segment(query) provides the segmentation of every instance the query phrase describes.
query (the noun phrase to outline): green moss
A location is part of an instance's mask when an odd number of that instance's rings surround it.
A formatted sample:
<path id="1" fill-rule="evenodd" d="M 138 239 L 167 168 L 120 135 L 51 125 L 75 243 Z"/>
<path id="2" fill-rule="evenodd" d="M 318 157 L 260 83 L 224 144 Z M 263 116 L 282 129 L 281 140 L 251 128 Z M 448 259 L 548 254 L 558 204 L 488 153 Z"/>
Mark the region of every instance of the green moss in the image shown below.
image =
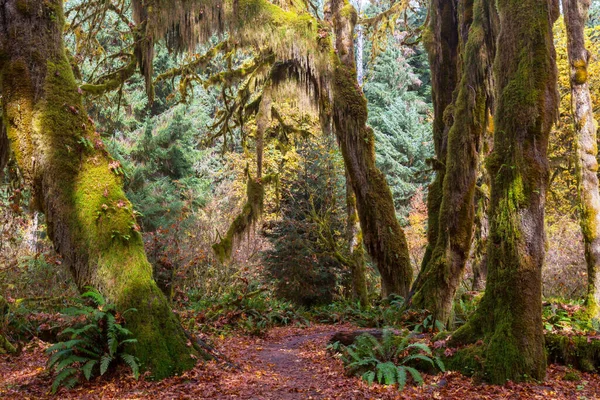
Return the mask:
<path id="1" fill-rule="evenodd" d="M 580 381 L 581 379 L 581 375 L 575 371 L 571 370 L 572 371 L 569 371 L 564 375 L 563 380 L 568 381 Z"/>
<path id="2" fill-rule="evenodd" d="M 277 174 L 267 174 L 259 181 L 252 178 L 248 173 L 246 191 L 247 199 L 240 214 L 234 220 L 230 226 L 225 236 L 217 243 L 212 246 L 215 255 L 220 262 L 224 262 L 231 258 L 234 242 L 238 238 L 249 230 L 252 226 L 262 215 L 264 203 L 264 189 L 265 185 L 273 183 L 277 184 L 278 180 Z"/>
<path id="3" fill-rule="evenodd" d="M 483 349 L 481 345 L 472 344 L 458 349 L 451 357 L 443 356 L 443 361 L 446 369 L 458 371 L 467 376 L 475 376 L 482 373 L 484 366 L 484 358 Z"/>
<path id="4" fill-rule="evenodd" d="M 137 64 L 137 58 L 133 55 L 129 55 L 130 61 L 124 66 L 116 71 L 101 78 L 94 84 L 83 84 L 80 88 L 84 91 L 95 95 L 99 95 L 116 89 L 123 85 L 125 81 L 131 77 L 135 72 Z"/>
<path id="5" fill-rule="evenodd" d="M 549 361 L 559 363 L 566 365 L 571 365 L 575 368 L 587 372 L 596 372 L 600 366 L 600 340 L 583 336 L 564 336 L 556 334 L 546 334 L 546 345 Z"/>

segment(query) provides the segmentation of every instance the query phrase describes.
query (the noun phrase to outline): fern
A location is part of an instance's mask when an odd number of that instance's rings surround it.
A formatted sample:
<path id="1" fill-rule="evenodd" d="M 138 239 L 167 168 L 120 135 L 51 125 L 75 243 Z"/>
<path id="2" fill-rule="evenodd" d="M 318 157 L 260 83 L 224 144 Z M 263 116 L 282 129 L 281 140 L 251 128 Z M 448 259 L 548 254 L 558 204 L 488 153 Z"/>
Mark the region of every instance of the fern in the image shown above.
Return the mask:
<path id="1" fill-rule="evenodd" d="M 433 356 L 431 349 L 425 343 L 411 342 L 411 336 L 407 334 L 403 335 L 395 335 L 391 329 L 384 329 L 380 342 L 374 336 L 367 334 L 362 335 L 357 338 L 354 344 L 346 347 L 338 345 L 338 349 L 342 352 L 342 358 L 349 373 L 358 375 L 370 384 L 376 381 L 381 384 L 390 385 L 397 385 L 398 390 L 403 390 L 406 385 L 409 376 L 416 385 L 423 385 L 423 379 L 417 367 L 426 364 L 441 371 L 445 371 L 443 363 L 438 358 Z"/>
<path id="2" fill-rule="evenodd" d="M 123 315 L 135 309 L 127 310 L 117 317 L 116 309 L 114 305 L 108 303 L 98 291 L 90 290 L 81 296 L 82 302 L 86 300 L 93 303 L 93 307 L 82 303 L 79 307 L 72 307 L 63 311 L 63 314 L 70 316 L 85 316 L 85 322 L 64 329 L 59 336 L 69 339 L 50 346 L 46 351 L 49 356 L 47 368 L 55 371 L 56 375 L 51 390 L 53 394 L 61 387 L 70 388 L 76 385 L 81 379 L 81 374 L 86 380 L 90 380 L 94 377 L 104 375 L 116 364 L 120 362 L 129 366 L 133 375 L 137 379 L 139 375 L 139 362 L 137 358 L 124 352 L 126 346 L 137 342 L 130 331 L 120 324 Z"/>

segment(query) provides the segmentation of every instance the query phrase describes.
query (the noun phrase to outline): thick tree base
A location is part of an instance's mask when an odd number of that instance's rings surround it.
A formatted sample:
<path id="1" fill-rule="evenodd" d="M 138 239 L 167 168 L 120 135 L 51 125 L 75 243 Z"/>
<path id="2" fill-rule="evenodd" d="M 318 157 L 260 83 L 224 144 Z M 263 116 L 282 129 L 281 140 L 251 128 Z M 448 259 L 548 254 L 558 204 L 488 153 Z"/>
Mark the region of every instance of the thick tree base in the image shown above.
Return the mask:
<path id="1" fill-rule="evenodd" d="M 600 339 L 586 336 L 566 336 L 555 334 L 545 334 L 545 346 L 548 357 L 548 362 L 571 366 L 576 369 L 586 372 L 598 372 L 600 369 Z M 479 377 L 483 380 L 490 381 L 486 371 L 485 348 L 485 344 L 480 340 L 479 342 L 462 347 L 457 350 L 450 356 L 444 356 L 443 361 L 447 369 L 458 371 L 467 376 L 472 376 Z"/>

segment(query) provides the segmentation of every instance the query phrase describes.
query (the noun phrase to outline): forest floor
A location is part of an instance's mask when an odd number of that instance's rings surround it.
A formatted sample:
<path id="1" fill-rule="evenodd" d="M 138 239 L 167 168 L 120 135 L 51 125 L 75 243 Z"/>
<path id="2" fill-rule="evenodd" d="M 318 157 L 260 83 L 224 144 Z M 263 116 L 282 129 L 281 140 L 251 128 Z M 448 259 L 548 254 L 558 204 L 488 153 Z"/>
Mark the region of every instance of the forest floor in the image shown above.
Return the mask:
<path id="1" fill-rule="evenodd" d="M 182 375 L 157 382 L 149 381 L 142 377 L 137 381 L 125 374 L 94 380 L 69 391 L 62 389 L 54 397 L 48 393 L 52 378 L 45 369 L 46 358 L 44 351 L 48 344 L 40 341 L 30 343 L 18 357 L 0 356 L 0 399 L 6 399 L 210 399 L 460 399 L 600 399 L 600 375 L 582 373 L 579 381 L 563 380 L 567 368 L 555 365 L 549 367 L 546 381 L 541 383 L 507 384 L 501 387 L 475 383 L 472 379 L 455 372 L 425 376 L 425 383 L 422 387 L 409 386 L 401 393 L 394 387 L 374 384 L 370 386 L 358 378 L 345 376 L 342 362 L 334 357 L 326 350 L 327 340 L 338 331 L 359 329 L 350 325 L 313 325 L 306 328 L 288 327 L 271 329 L 265 337 L 234 336 L 216 337 L 214 341 L 219 349 L 238 365 L 239 369 L 226 368 L 214 362 L 198 364 L 196 368 Z"/>

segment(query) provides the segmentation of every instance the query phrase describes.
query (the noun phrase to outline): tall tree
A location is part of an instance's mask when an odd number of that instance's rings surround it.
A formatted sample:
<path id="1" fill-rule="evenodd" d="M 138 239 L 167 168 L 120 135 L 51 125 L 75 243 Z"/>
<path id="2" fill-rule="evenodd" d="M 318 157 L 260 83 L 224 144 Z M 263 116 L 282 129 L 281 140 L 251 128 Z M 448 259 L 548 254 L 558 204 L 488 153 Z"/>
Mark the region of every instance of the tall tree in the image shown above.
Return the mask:
<path id="1" fill-rule="evenodd" d="M 484 373 L 487 380 L 493 383 L 503 383 L 507 380 L 542 379 L 545 375 L 546 360 L 542 322 L 541 273 L 545 250 L 544 209 L 549 167 L 547 153 L 549 132 L 557 114 L 558 103 L 556 58 L 553 41 L 552 26 L 559 14 L 558 1 L 522 0 L 498 0 L 497 5 L 499 16 L 499 32 L 494 68 L 497 105 L 495 117 L 494 144 L 488 163 L 491 180 L 490 229 L 488 253 L 488 276 L 485 294 L 474 316 L 453 334 L 452 343 L 473 343 L 483 338 Z"/>
<path id="2" fill-rule="evenodd" d="M 28 182 L 33 185 L 36 206 L 46 214 L 49 234 L 56 248 L 70 268 L 79 287 L 90 285 L 97 287 L 120 309 L 136 308 L 137 312 L 128 317 L 127 324 L 138 339 L 134 352 L 156 379 L 190 368 L 195 364 L 183 330 L 165 298 L 152 279 L 152 269 L 146 258 L 142 240 L 132 207 L 122 191 L 122 174 L 119 163 L 110 158 L 81 103 L 81 90 L 75 81 L 65 50 L 62 38 L 64 23 L 62 0 L 33 0 L 27 1 L 7 0 L 0 2 L 0 91 L 2 97 L 2 113 L 13 153 Z"/>
<path id="3" fill-rule="evenodd" d="M 597 124 L 594 118 L 592 102 L 588 83 L 587 72 L 590 56 L 585 44 L 585 28 L 591 0 L 563 0 L 562 4 L 567 36 L 567 48 L 571 71 L 571 96 L 572 110 L 577 147 L 577 175 L 580 206 L 580 220 L 584 241 L 588 278 L 588 286 L 586 302 L 590 316 L 597 317 L 600 313 L 600 195 L 598 187 L 599 183 L 597 174 L 598 168 Z"/>
<path id="4" fill-rule="evenodd" d="M 452 124 L 451 113 L 446 113 L 446 109 L 451 105 L 453 93 L 458 81 L 458 56 L 459 50 L 457 0 L 431 0 L 429 25 L 423 36 L 425 46 L 429 55 L 429 60 L 431 71 L 431 86 L 434 112 L 433 129 L 433 136 L 435 155 L 433 162 L 433 168 L 436 172 L 434 180 L 429 187 L 427 200 L 428 216 L 427 238 L 428 244 L 422 262 L 422 268 L 428 264 L 438 237 L 439 212 L 442 200 L 443 186 L 447 148 L 447 140 L 448 132 Z M 415 285 L 420 280 L 418 275 Z"/>
<path id="5" fill-rule="evenodd" d="M 407 297 L 412 276 L 412 271 L 406 237 L 396 218 L 392 195 L 385 177 L 375 164 L 374 135 L 373 130 L 366 125 L 368 116 L 366 100 L 357 81 L 353 39 L 357 16 L 356 10 L 345 0 L 332 0 L 331 10 L 335 40 L 334 47 L 336 55 L 333 60 L 333 105 L 332 113 L 334 130 L 338 139 L 346 167 L 356 198 L 356 203 L 365 245 L 370 254 L 376 262 L 382 278 L 382 293 L 385 296 L 393 293 Z"/>
<path id="6" fill-rule="evenodd" d="M 471 246 L 475 213 L 475 191 L 478 172 L 479 154 L 482 147 L 482 137 L 486 127 L 491 95 L 491 67 L 494 50 L 494 34 L 493 29 L 495 11 L 490 0 L 460 0 L 459 6 L 460 46 L 461 51 L 460 62 L 461 78 L 458 84 L 456 98 L 445 114 L 452 114 L 452 124 L 447 137 L 447 148 L 441 205 L 438 214 L 436 243 L 427 262 L 423 266 L 413 289 L 411 300 L 412 306 L 427 309 L 432 312 L 435 318 L 445 323 L 449 320 L 455 293 L 462 277 Z"/>
<path id="7" fill-rule="evenodd" d="M 368 307 L 368 294 L 366 276 L 366 267 L 362 239 L 362 233 L 360 229 L 360 225 L 358 215 L 356 208 L 356 199 L 349 178 L 347 171 L 346 172 L 346 235 L 346 239 L 348 243 L 348 250 L 352 280 L 352 287 L 353 297 L 360 301 L 361 306 Z"/>

